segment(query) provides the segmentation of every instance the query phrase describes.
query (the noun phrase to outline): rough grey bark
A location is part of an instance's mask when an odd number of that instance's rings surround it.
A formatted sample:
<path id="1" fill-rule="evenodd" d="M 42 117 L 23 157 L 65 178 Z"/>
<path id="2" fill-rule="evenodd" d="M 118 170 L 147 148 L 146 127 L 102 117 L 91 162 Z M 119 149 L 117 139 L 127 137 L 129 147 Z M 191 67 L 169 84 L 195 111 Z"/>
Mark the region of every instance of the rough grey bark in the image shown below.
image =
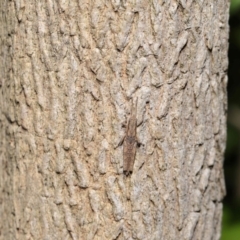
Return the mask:
<path id="1" fill-rule="evenodd" d="M 1 57 L 0 70 L 1 90 L 0 99 L 0 177 L 0 206 L 0 239 L 118 239 L 195 240 L 220 239 L 222 200 L 225 193 L 223 170 L 223 158 L 226 134 L 226 102 L 228 31 L 228 12 L 229 2 L 225 0 L 183 0 L 177 1 L 151 0 L 106 0 L 16 1 L 1 0 L 0 5 L 0 24 L 1 28 L 0 51 Z M 130 115 L 131 100 L 138 98 L 137 115 L 137 136 L 139 140 L 133 172 L 130 177 L 123 176 L 123 148 L 119 144 L 125 133 L 127 121 Z"/>

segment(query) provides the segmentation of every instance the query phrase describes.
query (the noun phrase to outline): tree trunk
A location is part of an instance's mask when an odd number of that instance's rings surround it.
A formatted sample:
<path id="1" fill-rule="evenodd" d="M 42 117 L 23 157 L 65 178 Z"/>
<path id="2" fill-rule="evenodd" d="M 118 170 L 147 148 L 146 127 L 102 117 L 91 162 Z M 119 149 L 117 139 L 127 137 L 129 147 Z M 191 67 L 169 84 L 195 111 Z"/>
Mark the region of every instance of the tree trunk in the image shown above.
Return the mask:
<path id="1" fill-rule="evenodd" d="M 223 158 L 226 134 L 226 101 L 228 33 L 228 12 L 229 2 L 225 0 L 194 1 L 190 0 L 171 1 L 157 0 L 122 1 L 118 0 L 47 1 L 0 1 L 1 48 L 0 83 L 0 162 L 0 201 L 1 205 L 0 233 L 1 239 L 63 239 L 100 240 L 127 239 L 156 240 L 220 239 L 222 202 L 225 191 L 223 172 Z M 123 145 L 121 141 L 126 134 L 127 124 L 136 103 L 137 135 L 138 141 L 132 175 L 125 176 L 123 172 Z"/>

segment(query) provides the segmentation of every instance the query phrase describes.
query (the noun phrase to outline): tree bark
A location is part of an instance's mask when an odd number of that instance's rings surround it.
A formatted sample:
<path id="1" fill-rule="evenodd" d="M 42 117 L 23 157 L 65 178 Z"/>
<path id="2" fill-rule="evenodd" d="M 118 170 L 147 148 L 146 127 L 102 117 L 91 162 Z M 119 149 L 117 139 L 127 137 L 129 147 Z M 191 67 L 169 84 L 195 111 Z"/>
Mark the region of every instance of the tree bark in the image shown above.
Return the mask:
<path id="1" fill-rule="evenodd" d="M 0 51 L 1 56 L 0 71 L 0 138 L 0 201 L 0 239 L 90 239 L 102 239 L 197 240 L 219 239 L 221 230 L 222 200 L 225 193 L 223 170 L 223 158 L 226 134 L 226 101 L 228 33 L 228 14 L 229 2 L 225 0 L 194 1 L 190 0 L 170 1 L 158 0 L 126 0 L 30 1 L 0 1 L 0 24 L 1 28 Z M 137 100 L 137 133 L 138 143 L 133 171 L 130 176 L 123 175 L 123 147 L 120 143 L 126 132 L 127 122 L 131 114 L 131 104 Z"/>

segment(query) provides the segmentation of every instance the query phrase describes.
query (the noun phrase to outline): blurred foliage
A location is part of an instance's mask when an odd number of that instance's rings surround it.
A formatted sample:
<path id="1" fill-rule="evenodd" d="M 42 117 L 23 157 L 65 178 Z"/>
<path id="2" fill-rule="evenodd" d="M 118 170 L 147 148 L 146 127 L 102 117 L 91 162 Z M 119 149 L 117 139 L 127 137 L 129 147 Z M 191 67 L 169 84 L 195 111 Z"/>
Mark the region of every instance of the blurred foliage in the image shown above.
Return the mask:
<path id="1" fill-rule="evenodd" d="M 229 120 L 228 127 L 227 146 L 226 150 L 224 167 L 225 171 L 225 178 L 227 191 L 227 195 L 224 200 L 223 223 L 222 232 L 222 236 L 221 240 L 240 240 L 240 196 L 236 194 L 239 193 L 240 183 L 239 172 L 238 172 L 240 164 L 240 131 L 237 127 L 232 125 Z M 240 0 L 231 0 L 230 15 L 229 23 L 230 23 L 229 55 L 229 67 L 228 74 L 229 78 L 228 89 L 228 104 L 230 109 L 234 106 L 240 107 Z"/>
<path id="2" fill-rule="evenodd" d="M 231 17 L 233 15 L 239 10 L 240 6 L 240 0 L 231 0 L 230 11 Z"/>
<path id="3" fill-rule="evenodd" d="M 233 215 L 233 213 L 229 208 L 225 207 L 224 209 L 223 222 L 222 236 L 222 240 L 239 240 L 240 236 L 240 221 L 234 221 L 235 215 Z M 240 212 L 238 208 L 238 213 Z"/>

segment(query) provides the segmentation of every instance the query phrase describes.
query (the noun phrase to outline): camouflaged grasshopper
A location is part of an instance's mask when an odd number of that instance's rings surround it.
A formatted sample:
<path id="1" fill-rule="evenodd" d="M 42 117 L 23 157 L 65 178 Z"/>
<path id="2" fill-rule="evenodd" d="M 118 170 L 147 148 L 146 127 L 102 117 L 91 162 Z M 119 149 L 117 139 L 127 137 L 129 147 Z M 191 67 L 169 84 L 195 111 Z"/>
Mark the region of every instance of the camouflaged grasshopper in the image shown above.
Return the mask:
<path id="1" fill-rule="evenodd" d="M 131 115 L 130 117 L 127 124 L 127 127 L 125 136 L 123 140 L 123 172 L 126 176 L 130 175 L 133 171 L 133 168 L 136 154 L 137 142 L 136 129 L 137 131 L 137 104 L 138 98 L 136 101 L 135 107 L 133 104 L 133 100 L 132 103 Z"/>

